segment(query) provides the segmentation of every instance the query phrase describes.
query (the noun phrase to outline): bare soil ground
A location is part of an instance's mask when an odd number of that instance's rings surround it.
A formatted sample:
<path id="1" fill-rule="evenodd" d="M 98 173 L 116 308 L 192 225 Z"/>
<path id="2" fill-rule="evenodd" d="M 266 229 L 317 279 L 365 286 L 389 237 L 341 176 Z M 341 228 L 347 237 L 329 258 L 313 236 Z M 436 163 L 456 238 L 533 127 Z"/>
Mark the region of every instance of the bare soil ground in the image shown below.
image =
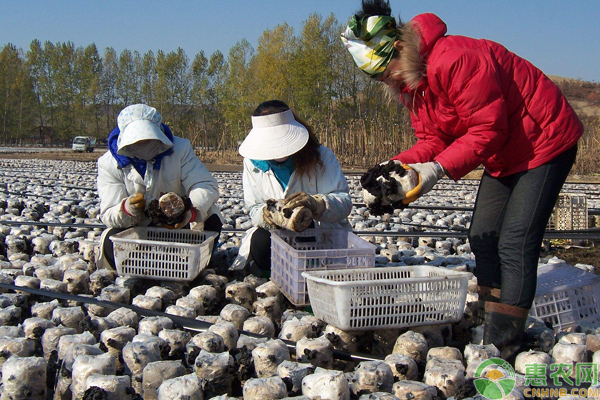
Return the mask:
<path id="1" fill-rule="evenodd" d="M 595 267 L 595 273 L 600 275 L 600 241 L 591 241 L 585 245 L 579 246 L 574 246 L 566 241 L 553 241 L 548 252 L 542 254 L 542 256 L 554 256 L 565 261 L 572 265 L 578 264 L 576 263 L 591 265 Z"/>
<path id="2" fill-rule="evenodd" d="M 35 159 L 54 160 L 77 161 L 95 161 L 104 153 L 96 151 L 92 153 L 82 152 L 59 151 L 39 152 L 20 152 L 17 151 L 13 152 L 6 152 L 0 153 L 0 158 L 5 159 Z"/>
<path id="3" fill-rule="evenodd" d="M 93 153 L 64 151 L 48 152 L 6 152 L 0 153 L 0 159 L 31 159 L 54 160 L 72 161 L 91 162 L 96 162 L 98 158 L 104 154 L 104 150 L 97 150 Z M 206 167 L 211 171 L 216 171 L 231 172 L 242 171 L 242 165 L 222 163 L 205 163 Z"/>

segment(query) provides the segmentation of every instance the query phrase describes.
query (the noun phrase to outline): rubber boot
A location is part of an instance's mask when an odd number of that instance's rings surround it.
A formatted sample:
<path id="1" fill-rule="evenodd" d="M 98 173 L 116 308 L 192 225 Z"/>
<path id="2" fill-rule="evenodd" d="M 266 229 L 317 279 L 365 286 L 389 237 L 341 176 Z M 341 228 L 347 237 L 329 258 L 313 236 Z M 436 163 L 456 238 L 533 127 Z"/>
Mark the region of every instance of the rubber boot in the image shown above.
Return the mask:
<path id="1" fill-rule="evenodd" d="M 500 351 L 501 358 L 513 364 L 515 358 L 522 346 L 525 334 L 524 329 L 529 311 L 530 310 L 501 303 L 487 302 L 485 306 L 484 331 L 483 344 L 494 344 Z"/>
<path id="2" fill-rule="evenodd" d="M 476 318 L 476 322 L 477 326 L 484 324 L 485 308 L 485 302 L 491 302 L 498 303 L 500 300 L 501 289 L 484 286 L 478 286 L 478 306 Z"/>

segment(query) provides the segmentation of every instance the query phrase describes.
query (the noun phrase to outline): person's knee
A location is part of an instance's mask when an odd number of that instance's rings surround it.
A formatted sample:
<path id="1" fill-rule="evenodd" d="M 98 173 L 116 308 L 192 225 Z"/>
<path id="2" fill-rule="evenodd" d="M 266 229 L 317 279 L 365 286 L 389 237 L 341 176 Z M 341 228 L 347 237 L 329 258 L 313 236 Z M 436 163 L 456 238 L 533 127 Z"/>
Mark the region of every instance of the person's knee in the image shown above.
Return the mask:
<path id="1" fill-rule="evenodd" d="M 261 270 L 270 270 L 271 258 L 271 236 L 270 232 L 262 228 L 258 228 L 252 235 L 250 247 L 250 252 L 251 260 L 257 264 Z"/>
<path id="2" fill-rule="evenodd" d="M 220 233 L 222 230 L 223 224 L 221 220 L 217 214 L 213 214 L 204 221 L 204 230 L 207 231 L 216 232 Z"/>
<path id="3" fill-rule="evenodd" d="M 103 240 L 101 244 L 102 248 L 102 256 L 104 260 L 113 270 L 116 269 L 116 266 L 114 254 L 114 248 L 113 243 L 110 237 L 125 230 L 124 228 L 108 228 L 105 232 L 102 237 Z"/>
<path id="4" fill-rule="evenodd" d="M 261 253 L 270 252 L 271 240 L 271 236 L 270 232 L 262 228 L 258 228 L 252 235 L 251 242 L 251 248 Z"/>

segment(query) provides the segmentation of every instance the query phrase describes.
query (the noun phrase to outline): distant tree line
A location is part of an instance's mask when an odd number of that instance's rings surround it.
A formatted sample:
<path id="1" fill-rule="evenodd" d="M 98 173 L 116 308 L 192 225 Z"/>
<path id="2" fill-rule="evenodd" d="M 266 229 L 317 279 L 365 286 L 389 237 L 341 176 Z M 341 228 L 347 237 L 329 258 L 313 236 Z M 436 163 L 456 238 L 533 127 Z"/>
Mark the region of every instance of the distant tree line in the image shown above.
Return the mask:
<path id="1" fill-rule="evenodd" d="M 390 101 L 381 84 L 372 80 L 356 68 L 338 36 L 344 27 L 333 15 L 325 18 L 318 14 L 310 14 L 297 35 L 289 24 L 284 23 L 262 33 L 256 49 L 245 39 L 240 40 L 225 55 L 219 51 L 207 56 L 202 50 L 191 58 L 180 48 L 173 52 L 149 51 L 143 54 L 125 49 L 119 54 L 111 47 L 106 47 L 101 55 L 95 44 L 77 48 L 72 42 L 56 43 L 33 40 L 26 51 L 9 44 L 4 45 L 0 54 L 0 145 L 66 145 L 77 135 L 91 135 L 103 143 L 116 125 L 116 118 L 121 109 L 130 104 L 143 103 L 156 107 L 175 134 L 188 138 L 200 152 L 216 152 L 226 159 L 238 157 L 236 149 L 251 127 L 251 113 L 258 104 L 268 99 L 282 99 L 313 127 L 321 142 L 334 150 L 344 166 L 368 166 L 409 147 L 414 141 L 408 113 L 396 100 Z M 594 136 L 598 140 L 598 124 L 596 120 Z"/>

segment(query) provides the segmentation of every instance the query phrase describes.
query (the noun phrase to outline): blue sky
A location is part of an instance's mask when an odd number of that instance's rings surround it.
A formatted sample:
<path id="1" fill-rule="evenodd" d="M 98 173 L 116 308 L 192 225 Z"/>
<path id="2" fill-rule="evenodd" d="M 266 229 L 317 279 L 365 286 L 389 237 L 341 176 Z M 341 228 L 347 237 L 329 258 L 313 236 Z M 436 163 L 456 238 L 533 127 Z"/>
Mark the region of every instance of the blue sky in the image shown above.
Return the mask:
<path id="1" fill-rule="evenodd" d="M 105 47 L 113 47 L 118 53 L 125 49 L 143 52 L 162 50 L 168 52 L 181 47 L 191 59 L 201 49 L 208 56 L 218 49 L 226 55 L 234 44 L 245 37 L 254 47 L 263 31 L 285 22 L 294 27 L 296 34 L 311 13 L 318 13 L 325 17 L 332 13 L 343 23 L 360 7 L 360 0 L 139 0 L 2 0 L 0 11 L 0 45 L 11 43 L 26 50 L 33 39 L 55 43 L 70 41 L 82 48 L 94 42 L 102 55 Z M 600 0 L 428 0 L 408 1 L 390 0 L 394 17 L 400 14 L 405 21 L 420 13 L 433 11 L 448 24 L 448 33 L 494 40 L 532 62 L 547 74 L 600 82 Z"/>

